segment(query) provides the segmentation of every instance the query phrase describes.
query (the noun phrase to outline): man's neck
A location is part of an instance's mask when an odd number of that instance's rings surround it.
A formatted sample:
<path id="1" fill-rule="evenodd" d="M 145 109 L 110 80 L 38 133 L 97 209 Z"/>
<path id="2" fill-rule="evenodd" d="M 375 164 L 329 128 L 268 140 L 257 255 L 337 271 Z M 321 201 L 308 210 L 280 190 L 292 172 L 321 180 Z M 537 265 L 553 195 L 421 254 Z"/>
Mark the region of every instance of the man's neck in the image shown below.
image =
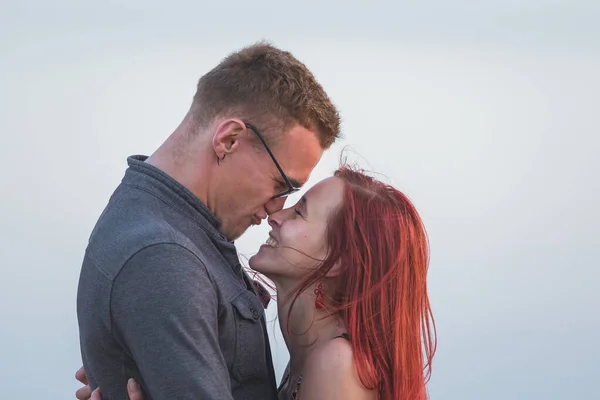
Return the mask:
<path id="1" fill-rule="evenodd" d="M 210 184 L 210 165 L 208 162 L 207 157 L 203 157 L 202 150 L 202 144 L 186 138 L 186 133 L 182 131 L 181 125 L 153 154 L 149 156 L 146 162 L 161 170 L 188 189 L 206 205 L 208 206 L 208 188 Z M 194 140 L 201 140 L 197 138 Z"/>

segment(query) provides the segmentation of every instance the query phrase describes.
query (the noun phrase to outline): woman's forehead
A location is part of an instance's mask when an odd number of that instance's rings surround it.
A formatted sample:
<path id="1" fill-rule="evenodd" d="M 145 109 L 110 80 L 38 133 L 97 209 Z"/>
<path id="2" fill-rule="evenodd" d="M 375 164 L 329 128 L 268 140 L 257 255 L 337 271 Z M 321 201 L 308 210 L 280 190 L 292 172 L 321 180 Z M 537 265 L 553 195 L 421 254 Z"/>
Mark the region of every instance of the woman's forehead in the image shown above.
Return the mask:
<path id="1" fill-rule="evenodd" d="M 322 207 L 328 209 L 332 207 L 336 207 L 342 200 L 344 184 L 343 180 L 337 177 L 330 177 L 321 181 L 306 192 L 305 196 L 307 208 L 317 207 L 321 208 Z"/>

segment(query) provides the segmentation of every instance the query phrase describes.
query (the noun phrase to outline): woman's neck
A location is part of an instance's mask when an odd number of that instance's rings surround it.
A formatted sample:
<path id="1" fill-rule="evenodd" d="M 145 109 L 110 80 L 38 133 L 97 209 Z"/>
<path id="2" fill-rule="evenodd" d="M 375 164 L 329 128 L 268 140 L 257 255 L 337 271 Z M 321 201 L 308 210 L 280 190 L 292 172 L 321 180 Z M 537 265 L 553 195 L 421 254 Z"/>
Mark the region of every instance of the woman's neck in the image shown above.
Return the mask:
<path id="1" fill-rule="evenodd" d="M 293 287 L 280 283 L 275 282 L 277 293 L 278 316 L 280 327 L 290 355 L 290 378 L 297 378 L 300 374 L 307 357 L 324 343 L 346 332 L 344 324 L 340 316 L 336 314 L 332 314 L 325 309 L 316 309 L 315 304 L 315 297 L 313 293 L 314 288 L 309 288 L 298 297 L 296 301 L 292 304 L 294 294 Z M 292 307 L 292 311 L 289 315 L 290 307 Z"/>

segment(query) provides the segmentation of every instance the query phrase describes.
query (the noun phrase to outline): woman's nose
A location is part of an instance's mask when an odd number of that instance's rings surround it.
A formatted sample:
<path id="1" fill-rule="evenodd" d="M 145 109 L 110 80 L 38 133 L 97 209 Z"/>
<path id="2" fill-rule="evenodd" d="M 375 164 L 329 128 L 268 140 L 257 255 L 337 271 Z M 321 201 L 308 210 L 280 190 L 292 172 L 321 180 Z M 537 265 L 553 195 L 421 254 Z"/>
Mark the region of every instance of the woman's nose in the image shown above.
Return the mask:
<path id="1" fill-rule="evenodd" d="M 268 220 L 269 225 L 274 228 L 276 227 L 280 227 L 282 223 L 286 220 L 291 218 L 293 215 L 293 208 L 287 208 L 285 209 L 281 209 L 269 215 Z"/>

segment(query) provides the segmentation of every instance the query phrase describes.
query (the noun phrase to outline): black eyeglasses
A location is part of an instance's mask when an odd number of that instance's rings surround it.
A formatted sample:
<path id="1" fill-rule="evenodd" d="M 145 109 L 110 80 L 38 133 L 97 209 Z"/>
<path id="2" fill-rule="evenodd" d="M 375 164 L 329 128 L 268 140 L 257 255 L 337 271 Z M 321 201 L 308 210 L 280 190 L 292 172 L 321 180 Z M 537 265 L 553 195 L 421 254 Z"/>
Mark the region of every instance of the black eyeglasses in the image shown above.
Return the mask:
<path id="1" fill-rule="evenodd" d="M 294 186 L 285 174 L 271 151 L 267 145 L 265 140 L 256 127 L 248 123 L 244 122 L 246 128 L 251 130 L 255 133 L 262 143 L 270 156 L 281 175 L 287 187 L 287 189 L 282 192 L 272 196 L 272 200 L 273 199 L 284 197 L 296 192 L 301 189 L 295 186 Z"/>

